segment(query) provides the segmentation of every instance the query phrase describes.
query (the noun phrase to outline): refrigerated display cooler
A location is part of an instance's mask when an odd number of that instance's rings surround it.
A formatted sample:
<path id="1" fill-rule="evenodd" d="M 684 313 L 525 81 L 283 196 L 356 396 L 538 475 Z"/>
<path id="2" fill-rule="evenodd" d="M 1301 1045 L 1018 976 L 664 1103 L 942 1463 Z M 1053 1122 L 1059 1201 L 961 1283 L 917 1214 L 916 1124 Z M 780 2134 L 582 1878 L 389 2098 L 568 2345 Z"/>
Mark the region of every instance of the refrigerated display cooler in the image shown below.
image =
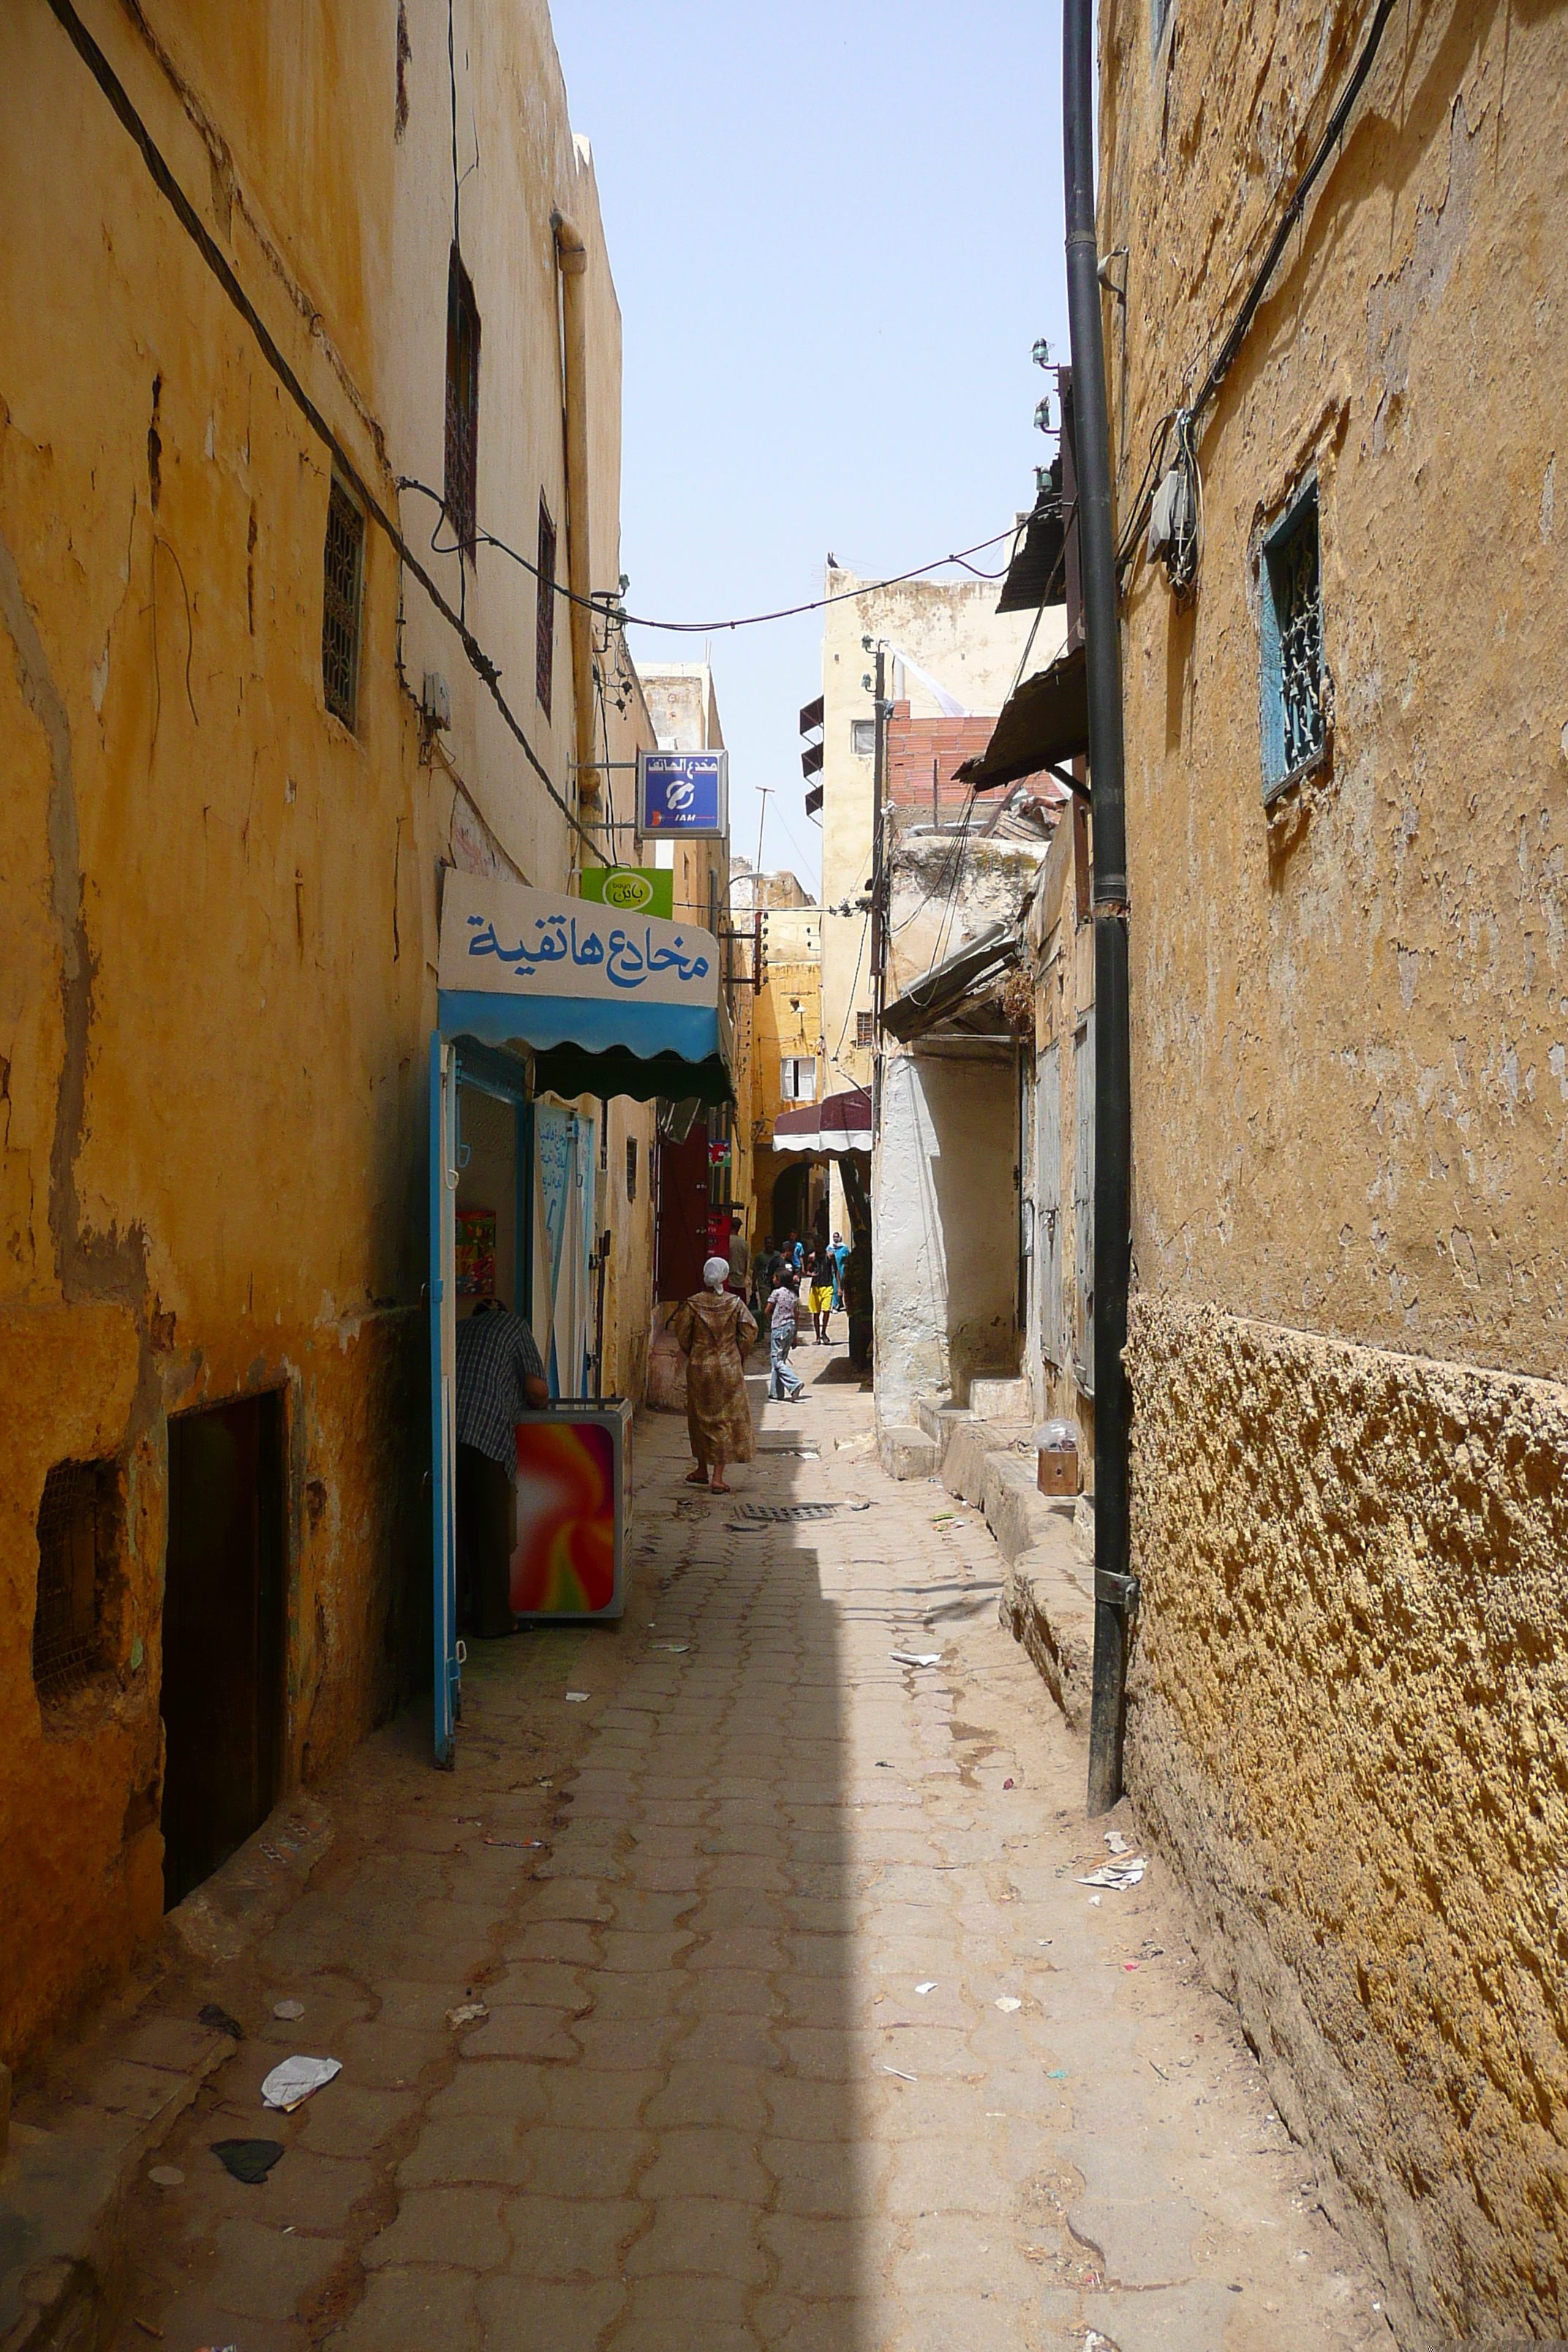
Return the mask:
<path id="1" fill-rule="evenodd" d="M 510 1562 L 510 1607 L 519 1623 L 619 1619 L 624 1611 L 626 1570 L 629 1549 L 633 1409 L 629 1400 L 566 1400 L 517 1423 L 516 1541 Z"/>

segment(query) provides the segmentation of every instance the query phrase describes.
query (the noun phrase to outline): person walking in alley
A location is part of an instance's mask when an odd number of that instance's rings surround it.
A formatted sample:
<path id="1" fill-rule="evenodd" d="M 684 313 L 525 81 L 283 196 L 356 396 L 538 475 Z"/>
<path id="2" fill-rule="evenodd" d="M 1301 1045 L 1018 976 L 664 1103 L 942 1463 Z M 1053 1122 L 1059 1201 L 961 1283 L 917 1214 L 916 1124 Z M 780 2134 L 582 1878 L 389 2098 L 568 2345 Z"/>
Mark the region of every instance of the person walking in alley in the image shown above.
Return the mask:
<path id="1" fill-rule="evenodd" d="M 550 1396 L 540 1353 L 530 1326 L 499 1300 L 480 1300 L 456 1329 L 456 1538 L 459 1622 L 464 1631 L 489 1640 L 515 1631 L 510 1595 L 510 1558 L 514 1546 L 517 1423 L 525 1411 L 547 1407 Z"/>
<path id="2" fill-rule="evenodd" d="M 774 1237 L 769 1234 L 753 1256 L 752 1273 L 751 1309 L 760 1323 L 764 1312 L 766 1299 L 772 1286 L 772 1272 L 775 1255 Z"/>
<path id="3" fill-rule="evenodd" d="M 746 1297 L 751 1259 L 742 1227 L 738 1225 L 732 1230 L 728 1249 L 730 1290 L 744 1301 Z"/>
<path id="4" fill-rule="evenodd" d="M 745 1357 L 757 1335 L 757 1327 L 742 1298 L 724 1287 L 731 1274 L 728 1259 L 715 1255 L 704 1262 L 704 1290 L 683 1302 L 669 1325 L 687 1357 L 688 1427 L 696 1465 L 686 1483 L 708 1486 L 715 1494 L 730 1492 L 723 1475 L 727 1464 L 752 1461 L 755 1452 L 754 1430 L 743 1377 Z"/>
<path id="5" fill-rule="evenodd" d="M 834 1293 L 831 1266 L 825 1253 L 820 1256 L 814 1252 L 808 1255 L 807 1288 L 809 1307 L 813 1318 L 814 1336 L 819 1346 L 831 1344 L 827 1320 L 834 1302 Z"/>
<path id="6" fill-rule="evenodd" d="M 771 1364 L 769 1399 L 793 1401 L 804 1393 L 804 1383 L 787 1360 L 795 1338 L 798 1306 L 795 1276 L 787 1266 L 777 1275 L 775 1286 L 768 1300 Z"/>
<path id="7" fill-rule="evenodd" d="M 832 1311 L 842 1311 L 845 1306 L 844 1272 L 849 1255 L 848 1247 L 844 1242 L 841 1231 L 836 1229 L 833 1233 L 831 1243 L 827 1255 L 832 1284 Z"/>

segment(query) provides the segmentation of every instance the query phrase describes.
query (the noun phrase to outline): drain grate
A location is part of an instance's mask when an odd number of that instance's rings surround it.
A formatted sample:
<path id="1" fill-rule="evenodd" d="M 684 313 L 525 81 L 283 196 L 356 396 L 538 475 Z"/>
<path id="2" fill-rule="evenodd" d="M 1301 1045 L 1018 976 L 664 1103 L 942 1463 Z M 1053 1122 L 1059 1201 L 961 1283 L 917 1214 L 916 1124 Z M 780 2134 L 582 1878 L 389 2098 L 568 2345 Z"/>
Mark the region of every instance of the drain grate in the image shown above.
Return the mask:
<path id="1" fill-rule="evenodd" d="M 758 1528 L 770 1524 L 788 1524 L 820 1521 L 834 1517 L 842 1509 L 862 1511 L 870 1508 L 868 1500 L 851 1497 L 843 1502 L 813 1502 L 770 1506 L 747 1502 L 738 1506 L 736 1516 L 727 1523 L 732 1528 Z"/>

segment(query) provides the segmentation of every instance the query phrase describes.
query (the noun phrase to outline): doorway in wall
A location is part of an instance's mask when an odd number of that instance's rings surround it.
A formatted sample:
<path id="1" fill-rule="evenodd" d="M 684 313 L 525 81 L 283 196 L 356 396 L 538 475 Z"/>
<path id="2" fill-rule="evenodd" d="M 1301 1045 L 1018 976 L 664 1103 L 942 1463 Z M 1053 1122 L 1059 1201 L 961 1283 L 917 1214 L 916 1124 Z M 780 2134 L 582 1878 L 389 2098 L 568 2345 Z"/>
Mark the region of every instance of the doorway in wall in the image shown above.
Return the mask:
<path id="1" fill-rule="evenodd" d="M 263 1822 L 279 1797 L 282 1758 L 285 1643 L 281 1395 L 274 1391 L 173 1419 L 169 1424 L 169 1517 L 163 1627 L 162 1711 L 167 1745 L 162 1816 L 166 1907 L 172 1907 L 204 1881 Z"/>

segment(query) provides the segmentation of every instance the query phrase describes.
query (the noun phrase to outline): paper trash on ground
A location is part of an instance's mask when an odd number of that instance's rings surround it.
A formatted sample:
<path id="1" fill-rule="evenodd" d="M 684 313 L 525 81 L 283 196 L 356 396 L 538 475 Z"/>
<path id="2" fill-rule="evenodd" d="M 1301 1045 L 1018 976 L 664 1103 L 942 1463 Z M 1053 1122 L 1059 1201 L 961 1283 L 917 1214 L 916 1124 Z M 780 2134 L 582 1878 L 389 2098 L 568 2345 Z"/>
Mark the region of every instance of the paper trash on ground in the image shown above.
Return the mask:
<path id="1" fill-rule="evenodd" d="M 586 1692 L 569 1690 L 564 1695 L 567 1703 L 586 1703 L 590 1697 L 590 1694 Z"/>
<path id="2" fill-rule="evenodd" d="M 1131 1850 L 1131 1841 L 1119 1830 L 1112 1830 L 1104 1833 L 1104 1842 L 1113 1855 L 1127 1854 Z"/>
<path id="3" fill-rule="evenodd" d="M 447 2020 L 450 2027 L 458 2029 L 488 2018 L 489 2014 L 488 2007 L 482 2000 L 475 2000 L 456 2006 L 447 2011 Z"/>
<path id="4" fill-rule="evenodd" d="M 341 2061 L 294 2054 L 268 2072 L 260 2087 L 263 2104 L 290 2113 L 342 2072 Z"/>
<path id="5" fill-rule="evenodd" d="M 941 1662 L 942 1653 L 917 1654 L 897 1650 L 889 1654 L 893 1661 L 908 1666 L 923 1668 L 935 1665 Z"/>
<path id="6" fill-rule="evenodd" d="M 1144 1876 L 1147 1865 L 1145 1859 L 1140 1858 L 1108 1863 L 1077 1882 L 1087 1886 L 1122 1890 L 1139 1884 Z"/>
<path id="7" fill-rule="evenodd" d="M 996 1999 L 994 2005 L 997 2010 L 1005 2013 L 1011 2013 L 1019 2010 L 1022 2004 L 1019 1998 L 1011 1996 L 1004 1996 Z"/>
<path id="8" fill-rule="evenodd" d="M 928 1980 L 918 1983 L 914 1989 L 917 1994 L 923 1996 L 928 1995 L 936 1989 L 936 1980 Z"/>

